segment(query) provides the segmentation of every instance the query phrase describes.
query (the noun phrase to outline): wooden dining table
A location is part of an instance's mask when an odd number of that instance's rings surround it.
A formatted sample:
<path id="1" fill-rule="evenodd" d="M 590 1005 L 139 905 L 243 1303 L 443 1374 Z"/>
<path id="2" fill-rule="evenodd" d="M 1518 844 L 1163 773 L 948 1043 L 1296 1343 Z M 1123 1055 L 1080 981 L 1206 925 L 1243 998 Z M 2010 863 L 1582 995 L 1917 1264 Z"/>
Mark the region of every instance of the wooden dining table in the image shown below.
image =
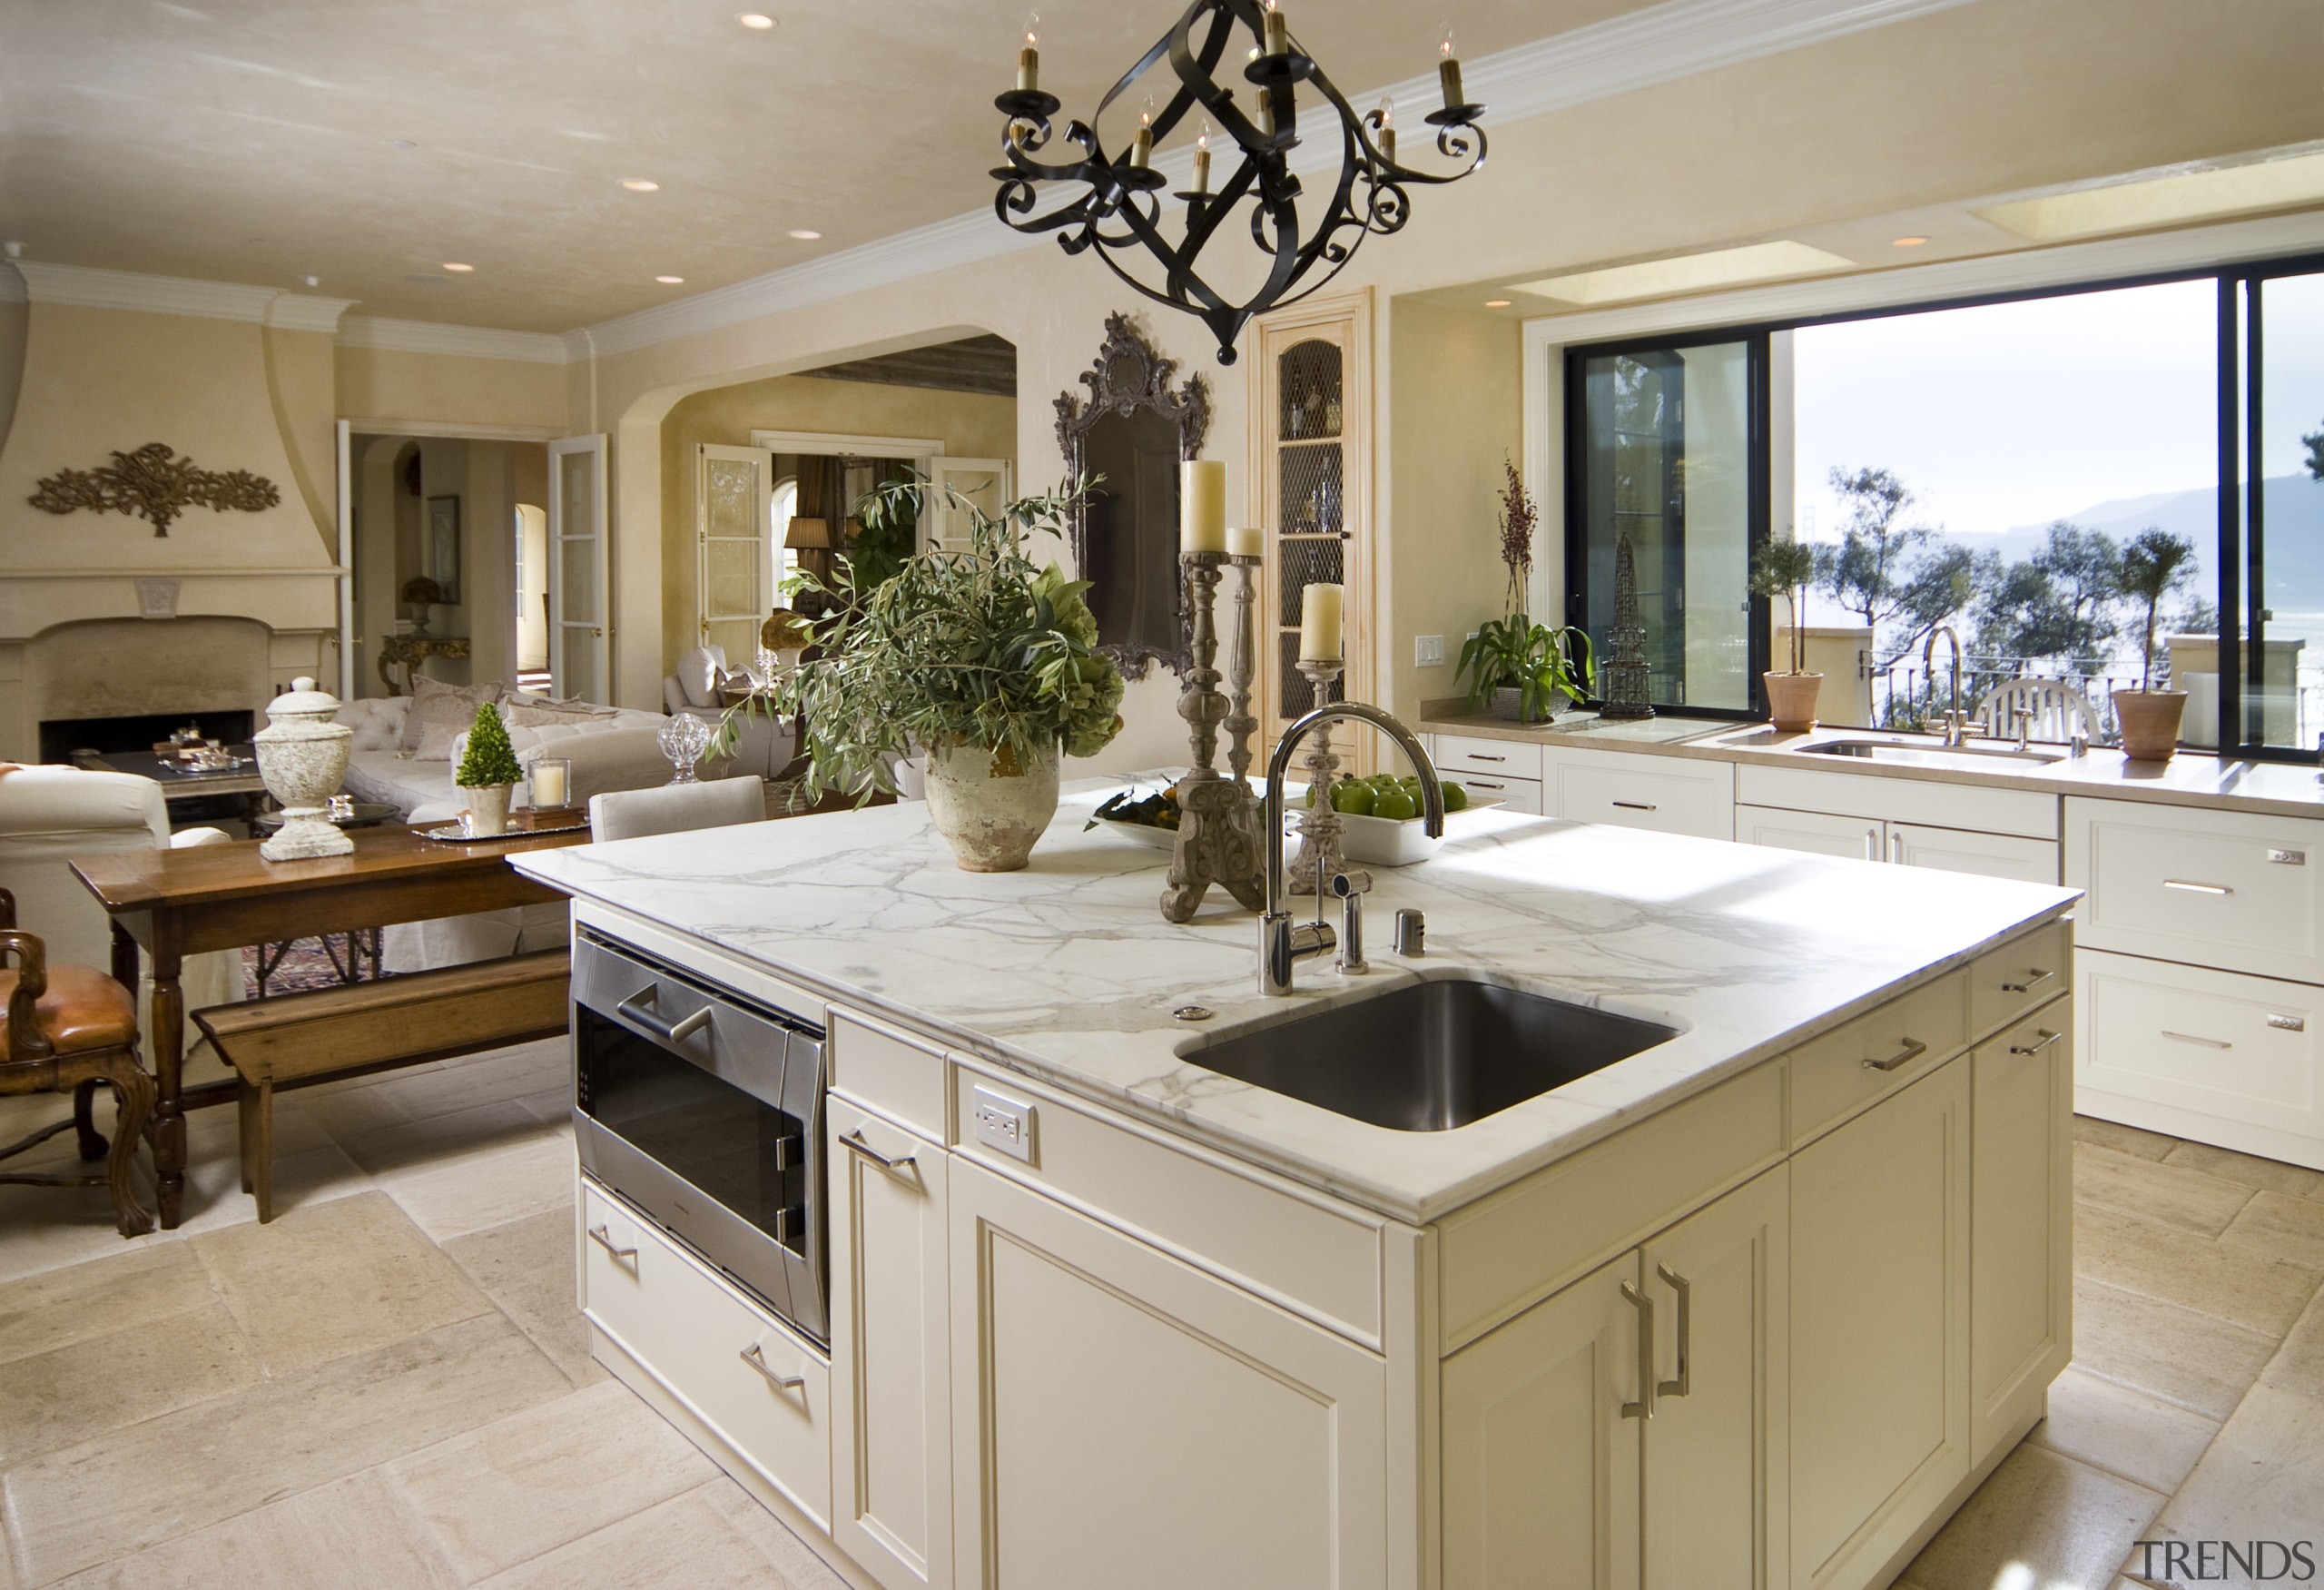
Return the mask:
<path id="1" fill-rule="evenodd" d="M 399 825 L 351 832 L 351 854 L 273 863 L 259 856 L 259 842 L 107 854 L 72 862 L 72 869 L 112 917 L 113 975 L 134 989 L 141 947 L 150 958 L 153 985 L 148 1038 L 158 1092 L 151 1131 L 162 1226 L 173 1229 L 181 1220 L 186 1163 L 185 1111 L 233 1101 L 237 1086 L 231 1079 L 187 1087 L 183 1083 L 185 1010 L 180 975 L 189 954 L 562 900 L 560 893 L 519 874 L 505 860 L 512 854 L 587 843 L 587 829 L 461 843 L 436 842 Z M 423 1003 L 408 1019 L 426 1021 Z"/>

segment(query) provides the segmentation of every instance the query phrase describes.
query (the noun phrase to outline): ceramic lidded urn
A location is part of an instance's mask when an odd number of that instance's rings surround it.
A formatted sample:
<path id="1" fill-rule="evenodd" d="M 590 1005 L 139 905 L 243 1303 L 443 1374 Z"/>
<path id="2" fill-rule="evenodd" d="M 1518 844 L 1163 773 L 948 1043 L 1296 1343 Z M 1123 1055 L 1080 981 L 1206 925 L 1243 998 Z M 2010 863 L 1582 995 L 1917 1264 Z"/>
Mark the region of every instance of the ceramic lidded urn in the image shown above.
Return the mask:
<path id="1" fill-rule="evenodd" d="M 275 697 L 266 709 L 270 726 L 253 736 L 259 771 L 268 791 L 283 807 L 284 825 L 259 848 L 262 859 L 276 861 L 344 854 L 353 851 L 353 841 L 325 817 L 328 799 L 340 790 L 349 762 L 353 729 L 334 720 L 340 705 L 336 697 L 317 688 L 314 679 L 303 676 L 293 680 L 291 692 Z"/>

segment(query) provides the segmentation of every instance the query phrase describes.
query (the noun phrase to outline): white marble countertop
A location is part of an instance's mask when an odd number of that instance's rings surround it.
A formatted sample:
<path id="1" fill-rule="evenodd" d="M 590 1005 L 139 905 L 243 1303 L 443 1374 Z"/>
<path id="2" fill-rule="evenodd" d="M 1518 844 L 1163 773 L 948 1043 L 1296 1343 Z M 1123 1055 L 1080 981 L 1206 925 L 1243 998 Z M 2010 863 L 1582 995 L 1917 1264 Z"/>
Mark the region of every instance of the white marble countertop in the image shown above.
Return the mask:
<path id="1" fill-rule="evenodd" d="M 1270 1001 L 1256 993 L 1256 919 L 1216 891 L 1194 923 L 1173 927 L 1158 914 L 1167 854 L 1083 825 L 1114 780 L 1068 785 L 1058 816 L 1024 872 L 985 875 L 959 871 L 919 803 L 515 855 L 512 865 L 555 886 L 697 937 L 832 1000 L 900 1022 L 962 1053 L 1039 1077 L 1387 1215 L 1424 1223 L 1877 1004 L 2071 905 L 2075 894 L 2060 889 L 1490 812 L 1464 813 L 1436 858 L 1405 869 L 1374 869 L 1370 937 L 1384 944 L 1397 906 L 1426 910 L 1427 955 L 1412 962 L 1375 950 L 1371 976 L 1341 979 L 1324 959 L 1300 965 L 1296 995 Z M 1550 1093 L 1452 1131 L 1406 1132 L 1370 1125 L 1205 1070 L 1196 1051 L 1207 1040 L 1413 980 L 1470 973 L 1679 1027 L 1679 1036 Z M 1216 1012 L 1198 1029 L 1172 1019 L 1189 1002 Z"/>
<path id="2" fill-rule="evenodd" d="M 1806 746 L 1837 739 L 1896 738 L 1935 748 L 1935 736 L 1836 726 L 1748 745 L 1720 744 L 1730 736 L 1768 731 L 1765 725 L 1669 716 L 1612 725 L 1590 714 L 1573 714 L 1553 726 L 1528 726 L 1489 716 L 1438 716 L 1423 719 L 1423 732 L 1505 741 L 1787 767 L 1871 776 L 2029 790 L 2043 794 L 2093 796 L 2290 816 L 2324 817 L 2324 779 L 2313 765 L 2222 759 L 2211 754 L 2181 750 L 2167 763 L 2132 762 L 2117 750 L 2093 748 L 2085 756 L 2046 763 L 1998 763 L 1990 768 L 1935 767 L 1800 754 Z"/>

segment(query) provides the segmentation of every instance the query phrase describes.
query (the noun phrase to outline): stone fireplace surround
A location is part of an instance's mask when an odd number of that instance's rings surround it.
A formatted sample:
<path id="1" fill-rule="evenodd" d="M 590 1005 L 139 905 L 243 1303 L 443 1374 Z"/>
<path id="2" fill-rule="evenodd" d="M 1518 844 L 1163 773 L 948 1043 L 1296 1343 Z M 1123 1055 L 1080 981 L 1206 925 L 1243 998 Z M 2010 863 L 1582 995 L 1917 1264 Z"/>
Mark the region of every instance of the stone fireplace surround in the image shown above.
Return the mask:
<path id="1" fill-rule="evenodd" d="M 172 618 L 103 617 L 74 620 L 49 626 L 19 641 L 0 640 L 0 760 L 30 761 L 39 755 L 42 725 L 62 721 L 249 711 L 261 726 L 266 702 L 295 675 L 312 674 L 335 689 L 335 671 L 320 666 L 332 657 L 331 636 L 313 631 L 279 631 L 255 617 L 190 615 Z"/>

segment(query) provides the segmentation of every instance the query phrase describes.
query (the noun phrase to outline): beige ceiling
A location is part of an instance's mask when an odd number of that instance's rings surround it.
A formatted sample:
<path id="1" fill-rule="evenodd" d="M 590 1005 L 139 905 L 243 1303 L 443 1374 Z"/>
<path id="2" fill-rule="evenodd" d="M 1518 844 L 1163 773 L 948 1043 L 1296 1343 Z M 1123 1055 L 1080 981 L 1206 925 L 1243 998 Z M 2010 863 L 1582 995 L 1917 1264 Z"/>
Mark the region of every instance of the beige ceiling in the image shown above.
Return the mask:
<path id="1" fill-rule="evenodd" d="M 1023 0 L 0 0 L 0 239 L 21 241 L 27 260 L 294 288 L 308 275 L 367 314 L 559 331 L 759 275 L 990 203 L 997 130 L 992 94 L 1010 85 Z M 1640 8 L 1644 0 L 1291 0 L 1293 31 L 1350 94 L 1425 72 L 1448 15 L 1471 58 Z M 1169 0 L 1041 0 L 1043 84 L 1082 115 L 1178 15 Z M 745 31 L 734 16 L 747 8 L 776 17 L 773 31 Z M 628 176 L 658 182 L 658 193 L 625 193 Z M 822 232 L 820 242 L 789 239 L 793 228 Z"/>

